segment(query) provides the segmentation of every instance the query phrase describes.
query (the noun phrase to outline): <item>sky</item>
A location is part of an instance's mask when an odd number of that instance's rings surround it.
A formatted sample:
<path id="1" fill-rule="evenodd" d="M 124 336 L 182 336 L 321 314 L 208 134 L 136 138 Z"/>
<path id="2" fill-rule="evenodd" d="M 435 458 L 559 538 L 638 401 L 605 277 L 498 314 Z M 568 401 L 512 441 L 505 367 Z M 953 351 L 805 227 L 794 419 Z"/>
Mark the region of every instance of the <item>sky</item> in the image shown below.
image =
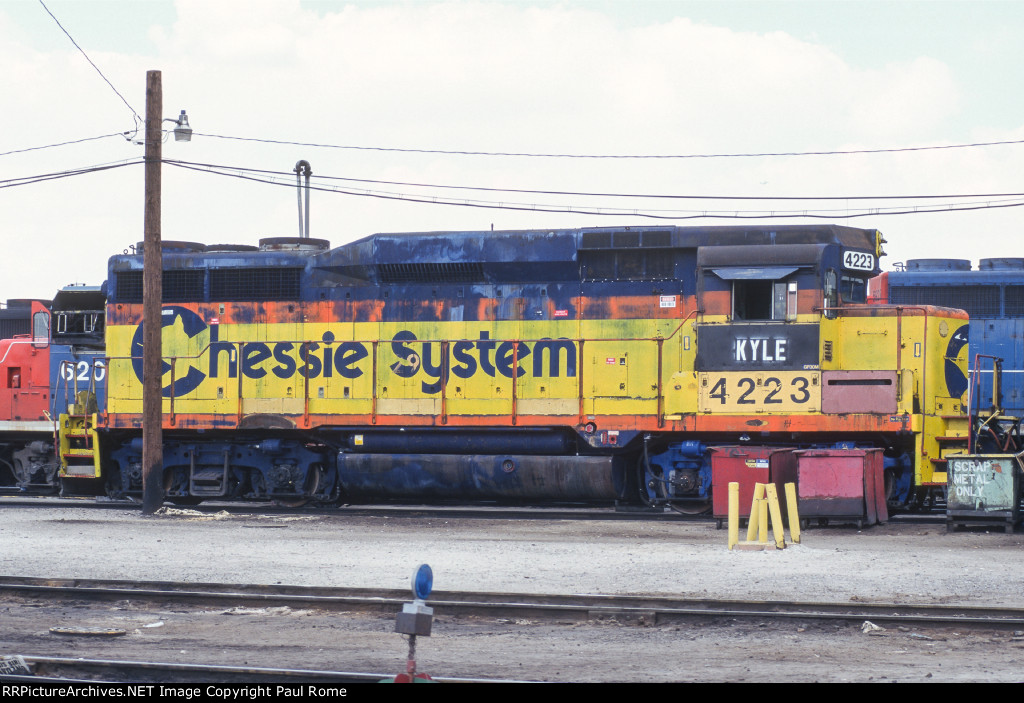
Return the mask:
<path id="1" fill-rule="evenodd" d="M 832 223 L 881 230 L 887 241 L 883 268 L 914 258 L 1024 257 L 1024 41 L 1024 1 L 746 1 L 387 2 L 303 0 L 44 0 L 0 0 L 0 63 L 6 70 L 0 95 L 0 298 L 50 298 L 61 285 L 103 283 L 108 256 L 128 250 L 143 238 L 144 179 L 141 144 L 147 70 L 161 70 L 165 119 L 186 110 L 194 134 L 191 142 L 163 142 L 162 238 L 211 244 L 255 244 L 263 237 L 299 235 L 294 165 L 304 159 L 313 166 L 310 234 L 336 246 L 379 232 L 533 229 L 596 226 L 784 224 Z"/>

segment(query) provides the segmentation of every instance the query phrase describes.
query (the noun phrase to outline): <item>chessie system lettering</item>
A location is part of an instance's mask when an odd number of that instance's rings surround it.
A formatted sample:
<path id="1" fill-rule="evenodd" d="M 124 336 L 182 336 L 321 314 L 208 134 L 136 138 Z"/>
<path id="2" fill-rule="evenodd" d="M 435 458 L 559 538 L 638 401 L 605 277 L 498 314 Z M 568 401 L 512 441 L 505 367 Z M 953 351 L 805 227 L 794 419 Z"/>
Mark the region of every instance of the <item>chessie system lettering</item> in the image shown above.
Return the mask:
<path id="1" fill-rule="evenodd" d="M 207 324 L 193 311 L 177 306 L 164 308 L 163 327 L 177 325 L 189 339 L 208 329 L 209 343 L 203 358 L 193 359 L 184 373 L 178 368 L 174 381 L 163 388 L 164 397 L 180 397 L 197 389 L 207 379 L 244 377 L 256 380 L 272 375 L 283 380 L 294 378 L 359 378 L 369 371 L 369 362 L 363 363 L 372 353 L 372 342 L 337 341 L 334 332 L 324 331 L 318 341 L 240 342 L 220 341 L 220 324 Z M 575 377 L 577 372 L 577 350 L 573 340 L 547 338 L 531 342 L 492 340 L 489 331 L 478 331 L 478 339 L 449 341 L 419 340 L 413 332 L 402 329 L 391 338 L 389 348 L 394 360 L 385 360 L 385 367 L 400 378 L 412 378 L 421 373 L 427 378 L 420 383 L 424 394 L 438 394 L 453 375 L 462 380 L 481 374 L 491 377 L 519 378 L 529 374 L 536 378 Z M 132 361 L 137 379 L 142 380 L 142 325 L 138 325 L 132 341 Z M 164 361 L 165 380 L 171 365 Z"/>

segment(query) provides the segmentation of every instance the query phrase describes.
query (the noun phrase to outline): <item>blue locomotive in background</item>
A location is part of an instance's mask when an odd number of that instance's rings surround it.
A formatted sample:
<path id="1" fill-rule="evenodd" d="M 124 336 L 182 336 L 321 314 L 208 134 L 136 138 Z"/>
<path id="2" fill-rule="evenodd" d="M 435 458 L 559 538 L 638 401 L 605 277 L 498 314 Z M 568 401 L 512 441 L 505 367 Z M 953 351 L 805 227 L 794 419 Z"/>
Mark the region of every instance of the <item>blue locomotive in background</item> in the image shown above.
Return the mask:
<path id="1" fill-rule="evenodd" d="M 972 373 L 978 363 L 979 379 L 972 402 L 973 409 L 985 410 L 997 405 L 1008 415 L 1024 418 L 1024 258 L 991 258 L 980 260 L 978 268 L 973 270 L 970 259 L 912 259 L 898 270 L 883 273 L 869 282 L 869 302 L 904 306 L 934 305 L 963 309 L 970 315 L 968 365 Z M 986 356 L 1004 359 L 1001 383 L 1001 403 L 993 403 L 992 362 Z M 956 340 L 961 346 L 968 340 Z"/>

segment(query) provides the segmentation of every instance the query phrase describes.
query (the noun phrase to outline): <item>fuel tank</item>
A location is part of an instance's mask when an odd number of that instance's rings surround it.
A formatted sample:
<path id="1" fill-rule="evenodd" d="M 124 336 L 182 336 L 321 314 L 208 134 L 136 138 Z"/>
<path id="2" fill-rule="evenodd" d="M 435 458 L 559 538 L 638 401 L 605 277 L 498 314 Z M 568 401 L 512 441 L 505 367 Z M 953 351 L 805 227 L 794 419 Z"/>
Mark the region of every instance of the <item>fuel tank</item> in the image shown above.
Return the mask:
<path id="1" fill-rule="evenodd" d="M 470 455 L 466 454 L 356 454 L 341 452 L 338 458 L 338 475 L 346 498 L 353 501 L 380 499 L 416 500 L 439 499 L 481 500 L 519 502 L 532 500 L 581 501 L 611 501 L 625 497 L 626 476 L 625 465 L 620 457 L 601 456 Z"/>
<path id="2" fill-rule="evenodd" d="M 573 453 L 574 439 L 564 432 L 542 429 L 517 429 L 514 433 L 506 430 L 494 431 L 449 431 L 433 429 L 429 430 L 381 430 L 351 435 L 348 441 L 349 450 L 356 453 L 403 454 L 468 454 L 561 455 Z"/>

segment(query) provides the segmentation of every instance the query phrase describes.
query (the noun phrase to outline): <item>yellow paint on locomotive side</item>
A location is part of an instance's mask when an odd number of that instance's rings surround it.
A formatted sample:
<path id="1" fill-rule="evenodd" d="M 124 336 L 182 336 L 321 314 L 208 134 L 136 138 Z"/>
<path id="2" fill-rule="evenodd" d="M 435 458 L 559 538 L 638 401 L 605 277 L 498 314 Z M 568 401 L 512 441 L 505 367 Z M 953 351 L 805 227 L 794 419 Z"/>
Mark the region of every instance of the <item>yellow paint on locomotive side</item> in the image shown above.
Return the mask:
<path id="1" fill-rule="evenodd" d="M 585 398 L 583 412 L 603 414 L 656 414 L 659 388 L 657 373 L 660 346 L 662 375 L 666 383 L 684 356 L 693 360 L 692 330 L 684 344 L 678 320 L 455 322 L 393 323 L 217 324 L 188 337 L 180 320 L 164 328 L 163 354 L 168 361 L 163 381 L 166 389 L 174 388 L 173 413 L 209 414 L 369 414 L 373 410 L 374 376 L 376 372 L 376 412 L 384 414 L 425 414 L 506 415 L 514 411 L 518 414 L 578 414 L 580 390 Z M 108 410 L 112 413 L 138 413 L 141 409 L 141 384 L 130 356 L 136 326 L 109 326 L 108 343 L 114 383 L 108 390 Z M 165 411 L 171 412 L 171 399 L 165 399 Z"/>
<path id="2" fill-rule="evenodd" d="M 821 323 L 821 370 L 884 370 L 897 368 L 900 340 L 897 331 L 898 324 L 893 317 L 852 317 L 840 316 L 834 319 L 822 318 Z"/>
<path id="3" fill-rule="evenodd" d="M 940 316 L 906 315 L 898 317 L 894 314 L 886 317 L 866 317 L 852 316 L 821 320 L 821 367 L 822 371 L 843 370 L 900 370 L 900 402 L 914 412 L 910 402 L 915 396 L 918 402 L 917 412 L 955 414 L 962 412 L 962 395 L 953 395 L 948 387 L 946 358 L 951 334 L 967 324 L 967 320 Z M 966 345 L 951 360 L 965 378 L 967 365 Z"/>
<path id="4" fill-rule="evenodd" d="M 907 417 L 910 431 L 915 432 L 915 485 L 943 484 L 946 478 L 944 457 L 966 444 L 965 396 L 961 391 L 966 390 L 967 352 L 966 337 L 955 337 L 967 324 L 967 320 L 936 312 L 927 316 L 916 310 L 911 314 L 894 312 L 884 317 L 841 316 L 833 320 L 823 319 L 821 324 L 822 370 L 880 370 L 899 369 L 898 381 L 897 410 L 892 419 L 896 423 Z"/>
<path id="5" fill-rule="evenodd" d="M 551 320 L 494 322 L 316 323 L 281 323 L 214 324 L 210 319 L 192 325 L 204 328 L 188 337 L 181 319 L 164 328 L 164 351 L 174 369 L 164 374 L 164 387 L 175 385 L 175 397 L 164 401 L 165 413 L 230 416 L 269 414 L 295 417 L 310 415 L 468 417 L 523 415 L 569 418 L 614 415 L 652 418 L 662 411 L 668 421 L 694 416 L 801 416 L 813 422 L 822 409 L 822 375 L 827 372 L 885 371 L 897 368 L 896 411 L 885 419 L 893 431 L 917 432 L 915 474 L 918 484 L 943 480 L 941 457 L 950 441 L 936 438 L 958 436 L 947 417 L 963 413 L 963 399 L 951 396 L 946 387 L 946 356 L 952 333 L 967 320 L 940 317 L 850 314 L 830 320 L 804 316 L 797 324 L 818 323 L 820 367 L 799 370 L 695 372 L 697 330 L 694 319 L 612 320 Z M 107 409 L 111 413 L 141 414 L 141 384 L 130 356 L 137 327 L 112 324 L 107 330 L 111 369 Z M 953 360 L 956 367 L 966 372 L 965 348 Z"/>

